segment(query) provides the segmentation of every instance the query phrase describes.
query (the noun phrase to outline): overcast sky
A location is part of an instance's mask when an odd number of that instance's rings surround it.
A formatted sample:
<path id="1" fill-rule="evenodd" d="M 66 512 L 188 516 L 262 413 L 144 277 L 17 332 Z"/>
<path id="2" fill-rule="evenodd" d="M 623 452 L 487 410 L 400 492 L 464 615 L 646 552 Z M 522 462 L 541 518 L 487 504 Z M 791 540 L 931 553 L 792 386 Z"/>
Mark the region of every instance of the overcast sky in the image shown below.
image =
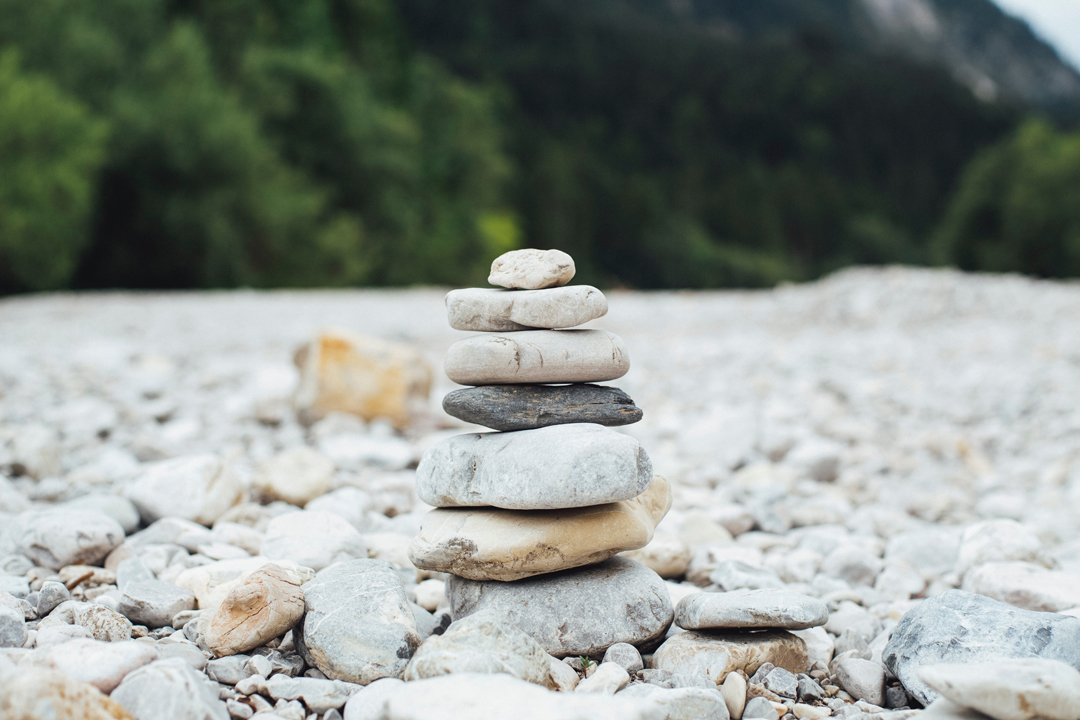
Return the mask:
<path id="1" fill-rule="evenodd" d="M 1080 70 L 1080 0 L 995 0 L 1005 11 L 1026 20 L 1036 33 L 1052 45 L 1064 59 Z"/>

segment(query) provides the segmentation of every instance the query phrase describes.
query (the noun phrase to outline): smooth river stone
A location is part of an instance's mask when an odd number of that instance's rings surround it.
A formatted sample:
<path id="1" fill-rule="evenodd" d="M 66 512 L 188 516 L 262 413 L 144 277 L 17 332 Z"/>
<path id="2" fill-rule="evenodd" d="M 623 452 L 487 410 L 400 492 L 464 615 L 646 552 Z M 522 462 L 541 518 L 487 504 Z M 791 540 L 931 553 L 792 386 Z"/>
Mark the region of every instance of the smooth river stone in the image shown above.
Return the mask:
<path id="1" fill-rule="evenodd" d="M 802 639 L 784 630 L 744 631 L 711 631 L 703 630 L 680 633 L 669 638 L 657 649 L 650 663 L 651 668 L 691 677 L 707 678 L 719 686 L 730 672 L 741 670 L 749 677 L 763 664 L 767 662 L 796 674 L 806 672 L 809 666 L 807 647 Z"/>
<path id="2" fill-rule="evenodd" d="M 600 656 L 613 644 L 624 642 L 645 650 L 653 648 L 662 640 L 674 617 L 670 597 L 663 580 L 657 574 L 640 564 L 622 557 L 615 557 L 598 564 L 512 582 L 475 581 L 451 575 L 446 587 L 452 617 L 456 620 L 482 610 L 494 610 L 536 640 L 549 654 L 560 658 L 570 656 Z"/>
<path id="3" fill-rule="evenodd" d="M 490 284 L 513 289 L 542 289 L 566 285 L 573 277 L 576 271 L 574 262 L 570 255 L 560 250 L 523 249 L 505 253 L 493 261 L 488 280 Z"/>
<path id="4" fill-rule="evenodd" d="M 459 419 L 501 431 L 524 430 L 569 423 L 592 423 L 608 426 L 619 426 L 635 423 L 641 420 L 642 412 L 628 395 L 618 388 L 585 384 L 559 385 L 497 385 L 460 389 L 447 394 L 443 400 L 443 409 L 450 415 Z"/>
<path id="5" fill-rule="evenodd" d="M 437 507 L 478 507 L 491 506 L 516 510 L 550 510 L 581 507 L 628 500 L 644 492 L 652 478 L 651 462 L 640 444 L 633 438 L 595 424 L 567 424 L 519 432 L 466 434 L 451 437 L 429 448 L 421 458 L 416 475 L 417 494 L 425 503 Z"/>
<path id="6" fill-rule="evenodd" d="M 536 575 L 564 570 L 602 561 L 622 551 L 643 547 L 651 540 L 654 528 L 671 506 L 671 488 L 664 478 L 655 476 L 644 494 L 627 501 L 567 510 L 548 510 L 528 511 L 453 508 L 433 510 L 425 516 L 419 535 L 410 546 L 409 557 L 415 566 L 423 569 L 450 573 L 473 580 L 513 581 Z"/>
<path id="7" fill-rule="evenodd" d="M 776 628 L 798 630 L 824 625 L 829 619 L 829 608 L 818 599 L 789 590 L 768 588 L 755 590 L 741 589 L 728 592 L 702 592 L 683 598 L 676 607 L 675 621 L 678 626 L 688 630 L 705 629 L 743 629 Z"/>
<path id="8" fill-rule="evenodd" d="M 606 315 L 608 308 L 606 297 L 592 286 L 579 285 L 537 290 L 506 290 L 482 288 L 453 289 L 446 297 L 445 302 L 451 327 L 456 330 L 479 332 L 498 332 L 536 329 L 571 328 Z"/>
<path id="9" fill-rule="evenodd" d="M 448 350 L 444 364 L 445 373 L 453 382 L 464 385 L 487 385 L 541 383 L 582 383 L 614 380 L 623 376 L 629 369 L 629 354 L 621 338 L 607 331 L 578 329 L 574 330 L 537 330 L 516 332 L 508 335 L 490 334 L 473 336 L 454 343 Z"/>

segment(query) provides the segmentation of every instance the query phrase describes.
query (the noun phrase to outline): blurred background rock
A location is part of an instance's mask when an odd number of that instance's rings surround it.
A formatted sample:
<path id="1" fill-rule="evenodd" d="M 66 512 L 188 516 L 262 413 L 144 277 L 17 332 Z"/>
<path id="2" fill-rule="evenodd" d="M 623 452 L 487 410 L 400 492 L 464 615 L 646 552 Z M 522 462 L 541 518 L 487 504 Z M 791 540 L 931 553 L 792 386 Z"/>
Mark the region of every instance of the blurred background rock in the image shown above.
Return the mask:
<path id="1" fill-rule="evenodd" d="M 849 264 L 948 264 L 971 270 L 1014 271 L 1050 277 L 1080 276 L 1080 74 L 1025 25 L 988 0 L 535 0 L 528 2 L 405 0 L 0 0 L 0 292 L 95 288 L 173 288 L 468 284 L 481 282 L 492 257 L 517 246 L 560 247 L 575 256 L 581 282 L 634 288 L 759 286 L 814 278 Z"/>

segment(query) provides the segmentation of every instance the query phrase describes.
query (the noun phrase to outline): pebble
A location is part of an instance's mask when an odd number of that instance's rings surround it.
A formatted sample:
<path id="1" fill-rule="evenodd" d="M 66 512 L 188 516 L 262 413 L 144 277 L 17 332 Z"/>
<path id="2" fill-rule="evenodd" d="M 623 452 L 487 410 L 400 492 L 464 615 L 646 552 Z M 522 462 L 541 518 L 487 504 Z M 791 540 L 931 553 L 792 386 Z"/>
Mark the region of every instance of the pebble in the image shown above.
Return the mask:
<path id="1" fill-rule="evenodd" d="M 573 330 L 534 330 L 503 334 L 486 334 L 474 336 L 456 342 L 447 351 L 444 362 L 444 371 L 451 381 L 463 385 L 491 385 L 547 383 L 589 383 L 616 380 L 628 372 L 630 364 L 628 351 L 622 339 L 612 333 L 603 330 L 577 329 Z"/>
<path id="2" fill-rule="evenodd" d="M 729 672 L 718 687 L 724 699 L 731 720 L 741 720 L 746 703 L 747 683 L 745 678 L 737 672 Z"/>
<path id="3" fill-rule="evenodd" d="M 180 659 L 173 658 L 159 660 L 143 666 L 129 673 L 111 695 L 111 699 L 118 703 L 139 720 L 229 720 L 229 715 L 224 702 L 219 699 L 207 678 Z"/>
<path id="4" fill-rule="evenodd" d="M 483 610 L 452 623 L 442 635 L 429 637 L 418 648 L 404 671 L 403 678 L 407 681 L 457 673 L 506 673 L 523 680 L 545 686 L 550 684 L 549 656 L 539 644 L 523 631 L 505 621 L 503 616 L 494 611 Z"/>
<path id="5" fill-rule="evenodd" d="M 954 569 L 959 576 L 963 577 L 968 570 L 985 563 L 1014 562 L 1030 562 L 1046 566 L 1048 562 L 1043 544 L 1034 532 L 1013 519 L 998 518 L 973 524 L 964 529 Z"/>
<path id="6" fill-rule="evenodd" d="M 677 688 L 667 689 L 654 685 L 642 683 L 629 686 L 617 695 L 621 698 L 639 698 L 650 702 L 660 707 L 664 711 L 663 720 L 728 720 L 729 716 L 723 696 L 717 690 L 698 688 Z"/>
<path id="7" fill-rule="evenodd" d="M 285 560 L 318 571 L 334 563 L 369 557 L 367 547 L 360 533 L 340 516 L 326 512 L 302 511 L 281 515 L 271 520 L 267 528 L 260 550 L 262 557 L 274 560 Z"/>
<path id="8" fill-rule="evenodd" d="M 554 657 L 602 655 L 609 646 L 623 641 L 641 649 L 653 647 L 663 638 L 674 616 L 669 596 L 662 580 L 648 568 L 625 558 L 615 557 L 601 563 L 554 574 L 537 576 L 510 583 L 473 581 L 450 575 L 447 592 L 453 617 L 460 618 L 487 609 L 493 610 L 524 631 Z"/>
<path id="9" fill-rule="evenodd" d="M 639 422 L 644 415 L 628 395 L 618 388 L 585 384 L 564 385 L 493 385 L 461 389 L 448 393 L 442 401 L 443 411 L 459 419 L 501 431 L 527 430 L 554 425 L 574 423 L 593 423 L 606 426 L 620 426 Z"/>
<path id="10" fill-rule="evenodd" d="M 1080 671 L 1059 661 L 1034 658 L 1025 658 L 963 664 L 924 665 L 917 673 L 920 679 L 947 699 L 964 707 L 978 711 L 995 720 L 1074 720 L 1080 717 Z"/>
<path id="11" fill-rule="evenodd" d="M 69 565 L 98 564 L 118 545 L 125 539 L 124 530 L 115 520 L 99 512 L 88 510 L 49 509 L 24 513 L 18 516 L 10 533 L 16 551 L 31 559 L 37 565 L 55 570 Z"/>
<path id="12" fill-rule="evenodd" d="M 579 673 L 563 661 L 548 655 L 547 657 L 551 689 L 563 692 L 572 692 L 576 687 L 580 680 Z"/>
<path id="13" fill-rule="evenodd" d="M 742 714 L 742 718 L 745 720 L 757 719 L 762 720 L 779 720 L 779 714 L 771 702 L 762 697 L 755 697 L 748 700 Z"/>
<path id="14" fill-rule="evenodd" d="M 175 458 L 146 465 L 137 478 L 126 487 L 125 495 L 138 509 L 145 522 L 150 523 L 166 517 L 175 517 L 210 526 L 230 508 L 243 500 L 245 491 L 237 475 L 227 463 L 215 455 L 204 454 Z"/>
<path id="15" fill-rule="evenodd" d="M 120 525 L 126 534 L 135 533 L 140 527 L 140 516 L 136 507 L 127 499 L 121 496 L 99 492 L 94 492 L 69 500 L 58 507 L 62 509 L 77 511 L 90 511 L 99 512 L 113 519 Z"/>
<path id="16" fill-rule="evenodd" d="M 921 602 L 905 614 L 894 629 L 883 654 L 883 661 L 888 670 L 901 681 L 907 693 L 926 707 L 939 697 L 939 693 L 919 679 L 918 672 L 922 667 L 944 663 L 969 664 L 1006 658 L 1042 658 L 1061 661 L 1073 667 L 1080 667 L 1080 619 L 1063 615 L 1029 611 L 960 590 L 951 590 Z"/>
<path id="17" fill-rule="evenodd" d="M 28 629 L 22 612 L 10 607 L 0 607 L 0 648 L 22 648 L 28 638 Z"/>
<path id="18" fill-rule="evenodd" d="M 37 668 L 23 669 L 0 682 L 0 717 L 15 720 L 135 720 L 121 704 L 107 696 L 90 684 L 71 678 L 60 672 Z M 213 720 L 228 720 L 226 716 Z M 145 720 L 141 715 L 137 720 Z"/>
<path id="19" fill-rule="evenodd" d="M 595 672 L 579 682 L 575 689 L 576 693 L 589 693 L 607 695 L 613 695 L 627 686 L 630 680 L 630 676 L 625 668 L 613 662 L 600 663 Z"/>
<path id="20" fill-rule="evenodd" d="M 278 560 L 272 561 L 265 557 L 258 556 L 247 558 L 226 560 L 214 562 L 184 570 L 175 579 L 175 584 L 191 591 L 195 596 L 199 609 L 215 609 L 224 599 L 230 590 L 238 584 L 242 579 L 271 562 L 284 570 L 292 583 L 301 584 L 315 578 L 315 572 L 310 568 L 300 566 L 290 561 Z"/>
<path id="21" fill-rule="evenodd" d="M 140 624 L 152 628 L 170 626 L 173 617 L 183 611 L 193 610 L 195 606 L 195 595 L 188 590 L 172 584 L 153 579 L 141 579 L 126 583 L 118 608 L 119 613 L 125 616 L 135 624 Z"/>
<path id="22" fill-rule="evenodd" d="M 304 595 L 297 577 L 271 562 L 239 580 L 230 590 L 222 602 L 206 621 L 204 639 L 207 649 L 217 657 L 247 652 L 288 631 L 302 618 L 305 610 Z"/>
<path id="23" fill-rule="evenodd" d="M 792 709 L 792 714 L 799 720 L 822 720 L 832 714 L 829 708 L 818 706 L 813 706 L 801 703 L 796 703 Z"/>
<path id="24" fill-rule="evenodd" d="M 264 462 L 254 477 L 252 485 L 267 501 L 280 500 L 301 507 L 330 491 L 335 467 L 333 461 L 320 452 L 306 446 L 301 446 L 278 455 Z"/>
<path id="25" fill-rule="evenodd" d="M 723 593 L 701 593 L 684 598 L 677 606 L 675 612 L 675 623 L 685 629 L 739 629 L 760 628 L 803 629 L 824 625 L 829 619 L 828 607 L 820 600 L 785 589 L 759 589 L 755 590 L 736 590 Z"/>
<path id="26" fill-rule="evenodd" d="M 851 657 L 837 660 L 832 668 L 842 688 L 854 698 L 880 706 L 884 704 L 884 669 L 881 664 L 869 660 Z"/>
<path id="27" fill-rule="evenodd" d="M 44 617 L 50 613 L 58 605 L 71 599 L 70 592 L 63 583 L 54 581 L 45 581 L 42 585 L 38 593 L 38 600 L 36 608 L 38 617 Z"/>
<path id="28" fill-rule="evenodd" d="M 433 510 L 426 515 L 417 536 L 409 548 L 409 558 L 417 568 L 451 573 L 468 579 L 510 581 L 541 574 L 555 572 L 602 561 L 622 551 L 646 545 L 652 537 L 653 529 L 669 509 L 671 502 L 670 484 L 663 477 L 655 476 L 645 492 L 631 500 L 566 510 L 521 510 L 446 508 Z"/>
<path id="29" fill-rule="evenodd" d="M 524 249 L 507 252 L 493 260 L 488 280 L 490 284 L 513 289 L 533 290 L 563 286 L 572 279 L 576 271 L 572 257 L 563 251 L 555 250 Z"/>
<path id="30" fill-rule="evenodd" d="M 432 446 L 423 455 L 416 472 L 416 489 L 421 500 L 436 507 L 489 506 L 518 510 L 564 509 L 629 500 L 645 491 L 653 477 L 651 462 L 640 444 L 634 439 L 613 430 L 592 424 L 567 424 L 519 432 L 456 435 Z M 546 463 L 536 464 L 536 457 L 546 457 Z"/>
<path id="31" fill-rule="evenodd" d="M 239 654 L 209 660 L 206 666 L 206 672 L 208 677 L 216 682 L 228 685 L 234 685 L 254 674 L 247 665 L 252 656 Z M 258 658 L 266 663 L 265 658 Z"/>
<path id="32" fill-rule="evenodd" d="M 301 375 L 293 400 L 300 420 L 308 426 L 334 413 L 350 414 L 366 421 L 387 420 L 396 428 L 402 429 L 409 425 L 415 416 L 417 406 L 426 404 L 430 391 L 433 373 L 430 365 L 412 344 L 393 341 L 359 333 L 345 328 L 325 329 L 297 353 L 295 360 Z"/>
<path id="33" fill-rule="evenodd" d="M 118 686 L 126 675 L 137 668 L 157 660 L 160 655 L 152 645 L 132 640 L 111 642 L 88 639 L 73 639 L 65 643 L 34 651 L 22 662 L 35 666 L 56 670 L 73 679 L 91 684 L 103 693 L 109 694 Z"/>
<path id="34" fill-rule="evenodd" d="M 989 562 L 973 567 L 965 574 L 962 586 L 963 590 L 992 598 L 1028 610 L 1047 612 L 1056 612 L 1080 606 L 1080 573 L 1074 572 L 1050 570 L 1033 562 Z"/>
<path id="35" fill-rule="evenodd" d="M 55 625 L 79 625 L 89 631 L 94 639 L 112 642 L 131 639 L 132 631 L 132 624 L 127 618 L 102 604 L 73 601 L 68 601 L 62 603 L 37 625 L 39 631 Z"/>
<path id="36" fill-rule="evenodd" d="M 365 684 L 380 678 L 400 676 L 420 643 L 414 617 L 400 579 L 391 564 L 383 560 L 357 559 L 339 563 L 322 571 L 315 579 L 303 586 L 306 611 L 303 621 L 293 630 L 296 645 L 305 661 L 322 672 L 327 678 Z"/>
<path id="37" fill-rule="evenodd" d="M 806 672 L 808 664 L 806 648 L 802 640 L 783 630 L 766 630 L 758 632 L 723 631 L 689 631 L 669 637 L 653 654 L 651 666 L 671 673 L 707 677 L 714 683 L 722 682 L 729 673 L 738 670 L 749 672 L 767 662 L 795 673 Z"/>
<path id="38" fill-rule="evenodd" d="M 785 584 L 774 571 L 767 568 L 755 566 L 738 560 L 724 560 L 717 563 L 709 574 L 709 581 L 716 584 L 725 591 L 744 590 L 777 589 L 783 588 Z"/>
<path id="39" fill-rule="evenodd" d="M 337 680 L 305 678 L 293 678 L 278 674 L 271 677 L 265 684 L 265 693 L 275 700 L 301 700 L 308 710 L 321 715 L 332 709 L 339 709 L 344 707 L 350 697 L 362 689 L 357 685 Z"/>
<path id="40" fill-rule="evenodd" d="M 782 668 L 773 668 L 764 678 L 762 685 L 769 691 L 781 697 L 791 699 L 795 699 L 797 695 L 798 680 L 794 674 Z"/>
<path id="41" fill-rule="evenodd" d="M 986 720 L 987 716 L 979 712 L 964 707 L 944 698 L 939 698 L 918 715 L 918 720 Z"/>
<path id="42" fill-rule="evenodd" d="M 602 663 L 612 662 L 622 667 L 632 676 L 643 669 L 644 665 L 639 651 L 633 646 L 627 643 L 617 643 L 607 648 L 603 657 Z"/>
<path id="43" fill-rule="evenodd" d="M 536 329 L 571 328 L 606 315 L 608 308 L 607 300 L 599 290 L 590 286 L 576 285 L 548 289 L 515 291 L 482 288 L 454 289 L 447 294 L 445 301 L 450 326 L 456 330 L 478 332 L 501 332 Z"/>
<path id="44" fill-rule="evenodd" d="M 417 584 L 415 592 L 416 598 L 416 603 L 429 612 L 434 612 L 446 602 L 445 581 L 432 578 L 423 581 Z"/>
<path id="45" fill-rule="evenodd" d="M 87 629 L 77 625 L 53 625 L 37 629 L 35 640 L 35 648 L 39 650 L 63 644 L 75 639 L 89 639 L 93 637 Z"/>
<path id="46" fill-rule="evenodd" d="M 509 717 L 518 720 L 661 720 L 665 714 L 655 704 L 587 693 L 568 693 L 550 692 L 538 686 L 505 674 L 460 674 L 430 678 L 408 683 L 397 683 L 381 687 L 382 681 L 356 694 L 345 707 L 344 720 L 412 720 L 420 718 L 438 718 L 442 720 L 504 720 Z"/>
<path id="47" fill-rule="evenodd" d="M 690 549 L 677 535 L 657 531 L 653 534 L 653 538 L 644 548 L 622 552 L 623 556 L 639 562 L 648 567 L 665 579 L 677 578 L 685 574 L 691 559 Z"/>

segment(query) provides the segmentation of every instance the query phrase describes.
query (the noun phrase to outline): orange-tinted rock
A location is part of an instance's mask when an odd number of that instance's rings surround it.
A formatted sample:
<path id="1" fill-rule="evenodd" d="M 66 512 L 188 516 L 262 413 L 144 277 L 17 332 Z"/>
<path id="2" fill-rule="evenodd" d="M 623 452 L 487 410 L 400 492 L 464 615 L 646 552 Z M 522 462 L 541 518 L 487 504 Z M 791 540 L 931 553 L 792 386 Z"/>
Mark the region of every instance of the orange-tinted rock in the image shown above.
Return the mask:
<path id="1" fill-rule="evenodd" d="M 302 422 L 311 423 L 331 412 L 349 413 L 367 420 L 386 418 L 398 429 L 407 426 L 415 412 L 426 405 L 432 381 L 432 369 L 419 352 L 410 346 L 360 334 L 346 329 L 334 329 L 325 331 L 297 353 L 296 360 L 302 377 L 294 401 Z"/>

